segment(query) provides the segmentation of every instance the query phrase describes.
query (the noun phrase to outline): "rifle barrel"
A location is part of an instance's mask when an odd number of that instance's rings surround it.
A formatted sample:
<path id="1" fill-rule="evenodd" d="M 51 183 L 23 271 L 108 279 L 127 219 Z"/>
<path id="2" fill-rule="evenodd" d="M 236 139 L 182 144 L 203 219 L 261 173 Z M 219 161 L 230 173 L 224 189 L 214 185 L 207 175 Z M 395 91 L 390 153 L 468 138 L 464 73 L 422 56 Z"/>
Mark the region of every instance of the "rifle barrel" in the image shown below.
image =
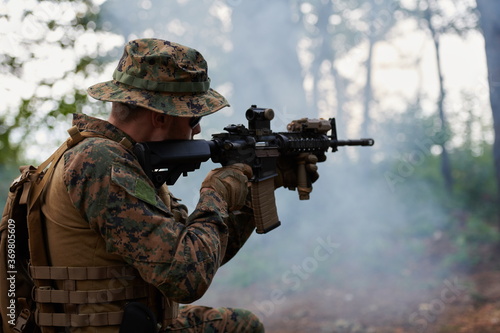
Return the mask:
<path id="1" fill-rule="evenodd" d="M 331 147 L 346 146 L 373 146 L 374 144 L 374 140 L 370 138 L 362 138 L 364 139 L 350 140 L 332 140 L 330 144 Z"/>

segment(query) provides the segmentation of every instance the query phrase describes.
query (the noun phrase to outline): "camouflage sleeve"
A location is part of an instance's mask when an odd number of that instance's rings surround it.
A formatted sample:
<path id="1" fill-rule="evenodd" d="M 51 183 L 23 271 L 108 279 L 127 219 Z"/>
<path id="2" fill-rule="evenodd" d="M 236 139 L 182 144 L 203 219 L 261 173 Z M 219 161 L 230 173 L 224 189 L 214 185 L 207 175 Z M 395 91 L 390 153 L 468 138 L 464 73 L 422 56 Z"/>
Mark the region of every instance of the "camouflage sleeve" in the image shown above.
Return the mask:
<path id="1" fill-rule="evenodd" d="M 109 140 L 93 138 L 87 139 L 65 154 L 65 180 L 71 200 L 80 213 L 93 229 L 100 233 L 105 240 L 108 252 L 120 255 L 127 262 L 137 269 L 145 281 L 159 288 L 165 295 L 178 302 L 186 303 L 193 302 L 204 294 L 221 263 L 223 255 L 226 251 L 228 232 L 224 220 L 227 215 L 225 202 L 213 191 L 207 191 L 202 194 L 198 204 L 187 224 L 179 223 L 161 200 L 133 155 L 119 145 Z"/>
<path id="2" fill-rule="evenodd" d="M 228 219 L 226 219 L 226 224 L 228 227 L 228 235 L 229 233 L 228 244 L 223 259 L 222 264 L 226 263 L 233 258 L 245 243 L 251 235 L 255 229 L 255 224 L 253 220 L 253 211 L 247 206 L 240 211 L 235 214 L 230 212 Z"/>
<path id="3" fill-rule="evenodd" d="M 182 204 L 179 203 L 179 199 L 175 198 L 172 197 L 170 207 L 171 205 L 171 210 L 173 214 L 176 221 L 179 221 L 184 224 L 186 223 L 188 216 L 188 211 L 186 206 Z"/>

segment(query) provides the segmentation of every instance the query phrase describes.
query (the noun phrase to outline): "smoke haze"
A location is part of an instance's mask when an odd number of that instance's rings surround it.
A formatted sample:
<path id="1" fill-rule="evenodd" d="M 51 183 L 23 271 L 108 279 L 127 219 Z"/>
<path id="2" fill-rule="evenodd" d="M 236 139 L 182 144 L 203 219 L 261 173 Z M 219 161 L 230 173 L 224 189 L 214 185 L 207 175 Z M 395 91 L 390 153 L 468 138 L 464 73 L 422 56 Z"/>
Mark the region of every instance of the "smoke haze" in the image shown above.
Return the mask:
<path id="1" fill-rule="evenodd" d="M 442 209 L 433 202 L 434 194 L 424 182 L 417 182 L 414 177 L 433 157 L 433 147 L 440 143 L 430 137 L 406 151 L 400 151 L 401 132 L 396 128 L 392 134 L 380 123 L 374 123 L 367 135 L 377 141 L 374 148 L 356 147 L 340 148 L 338 153 L 329 153 L 327 162 L 319 164 L 320 179 L 316 182 L 309 201 L 299 201 L 297 193 L 282 189 L 276 191 L 277 206 L 282 226 L 265 235 L 253 235 L 236 258 L 220 269 L 209 291 L 197 304 L 248 308 L 258 314 L 265 324 L 310 317 L 323 317 L 325 331 L 332 331 L 331 323 L 344 319 L 370 325 L 370 321 L 382 321 L 375 316 L 381 312 L 395 313 L 401 322 L 414 327 L 421 325 L 418 303 L 433 301 L 425 293 L 432 288 L 445 288 L 444 281 L 452 281 L 455 275 L 442 265 L 440 259 L 429 252 L 429 242 L 441 242 L 445 219 Z M 286 124 L 294 119 L 319 116 L 319 112 L 305 92 L 307 54 L 300 54 L 300 43 L 314 43 L 318 36 L 307 40 L 301 31 L 297 16 L 301 2 L 292 1 L 236 0 L 228 1 L 199 1 L 107 0 L 102 7 L 103 20 L 116 32 L 123 35 L 126 40 L 139 37 L 158 37 L 197 48 L 207 59 L 213 87 L 227 97 L 232 107 L 202 120 L 203 138 L 209 139 L 211 134 L 221 132 L 224 126 L 233 123 L 246 123 L 244 112 L 252 104 L 273 108 L 277 114 L 271 125 L 274 131 L 285 131 Z M 180 180 L 171 189 L 192 211 L 198 199 L 198 187 L 207 172 L 217 166 L 207 161 L 200 170 Z M 359 100 L 354 99 L 343 106 L 342 121 L 337 123 L 340 135 L 358 136 L 360 123 Z M 338 101 L 330 102 L 331 116 L 339 116 Z M 421 234 L 409 233 L 420 226 Z M 359 51 L 349 60 L 355 63 Z M 387 116 L 376 119 L 391 119 L 390 109 Z M 421 128 L 413 128 L 415 132 L 425 133 Z"/>

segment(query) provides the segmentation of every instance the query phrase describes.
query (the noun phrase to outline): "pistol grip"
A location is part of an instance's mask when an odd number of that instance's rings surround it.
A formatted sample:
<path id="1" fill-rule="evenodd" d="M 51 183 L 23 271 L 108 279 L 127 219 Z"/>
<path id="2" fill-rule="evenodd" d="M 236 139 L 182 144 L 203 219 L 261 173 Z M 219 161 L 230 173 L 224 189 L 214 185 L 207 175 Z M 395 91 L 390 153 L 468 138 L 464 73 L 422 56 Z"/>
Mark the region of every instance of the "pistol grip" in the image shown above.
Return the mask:
<path id="1" fill-rule="evenodd" d="M 260 234 L 266 233 L 279 226 L 281 223 L 278 218 L 274 194 L 275 187 L 274 186 L 274 178 L 269 178 L 261 181 L 252 182 L 251 192 L 252 206 L 254 215 L 254 219 L 256 227 L 256 232 Z"/>

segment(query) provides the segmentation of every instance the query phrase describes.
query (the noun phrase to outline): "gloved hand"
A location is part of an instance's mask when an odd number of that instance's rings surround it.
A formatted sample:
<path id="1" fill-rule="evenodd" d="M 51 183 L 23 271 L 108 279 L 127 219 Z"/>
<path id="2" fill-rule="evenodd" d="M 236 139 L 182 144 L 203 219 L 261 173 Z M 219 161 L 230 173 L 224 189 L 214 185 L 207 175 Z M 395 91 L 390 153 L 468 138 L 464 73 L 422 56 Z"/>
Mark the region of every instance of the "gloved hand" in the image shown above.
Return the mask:
<path id="1" fill-rule="evenodd" d="M 245 204 L 249 188 L 248 179 L 252 177 L 252 168 L 248 165 L 240 163 L 215 169 L 209 172 L 206 177 L 201 186 L 201 189 L 208 188 L 212 189 L 218 193 L 226 202 L 228 206 L 228 210 L 231 211 L 242 208 Z"/>
<path id="2" fill-rule="evenodd" d="M 291 190 L 299 188 L 299 192 L 304 191 L 308 193 L 312 191 L 311 184 L 315 182 L 319 177 L 318 168 L 316 164 L 319 161 L 315 154 L 303 153 L 296 156 L 279 156 L 277 163 L 277 175 L 274 182 L 276 189 L 282 186 Z M 302 171 L 306 174 L 301 175 Z M 302 179 L 298 178 L 302 177 Z"/>

